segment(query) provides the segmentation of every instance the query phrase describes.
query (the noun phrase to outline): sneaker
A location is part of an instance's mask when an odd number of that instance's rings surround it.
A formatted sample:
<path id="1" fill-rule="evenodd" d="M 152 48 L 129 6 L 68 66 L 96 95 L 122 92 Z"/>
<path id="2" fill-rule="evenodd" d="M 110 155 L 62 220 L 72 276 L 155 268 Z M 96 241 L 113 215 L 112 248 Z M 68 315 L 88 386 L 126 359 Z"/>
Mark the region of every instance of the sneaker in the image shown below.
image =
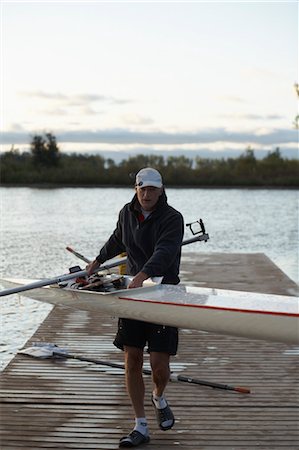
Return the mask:
<path id="1" fill-rule="evenodd" d="M 150 441 L 150 437 L 144 435 L 138 431 L 137 430 L 133 430 L 129 435 L 124 437 L 120 439 L 119 446 L 119 448 L 130 448 L 135 447 L 139 445 L 147 443 Z"/>
<path id="2" fill-rule="evenodd" d="M 157 408 L 154 402 L 152 396 L 152 402 L 155 408 L 157 422 L 161 430 L 165 431 L 171 429 L 175 423 L 175 419 L 171 409 L 170 408 L 168 404 L 165 408 L 161 409 Z"/>

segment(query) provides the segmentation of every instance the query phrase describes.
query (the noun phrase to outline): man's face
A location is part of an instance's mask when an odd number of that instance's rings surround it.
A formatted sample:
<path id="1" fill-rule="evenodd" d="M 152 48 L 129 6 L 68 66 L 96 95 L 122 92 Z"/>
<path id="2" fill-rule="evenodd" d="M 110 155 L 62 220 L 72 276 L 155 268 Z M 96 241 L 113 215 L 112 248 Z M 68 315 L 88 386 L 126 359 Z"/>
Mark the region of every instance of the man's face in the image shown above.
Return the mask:
<path id="1" fill-rule="evenodd" d="M 146 211 L 151 211 L 155 208 L 157 201 L 158 203 L 159 198 L 162 193 L 162 188 L 158 188 L 150 186 L 145 186 L 147 187 L 135 187 L 138 200 L 142 208 Z"/>

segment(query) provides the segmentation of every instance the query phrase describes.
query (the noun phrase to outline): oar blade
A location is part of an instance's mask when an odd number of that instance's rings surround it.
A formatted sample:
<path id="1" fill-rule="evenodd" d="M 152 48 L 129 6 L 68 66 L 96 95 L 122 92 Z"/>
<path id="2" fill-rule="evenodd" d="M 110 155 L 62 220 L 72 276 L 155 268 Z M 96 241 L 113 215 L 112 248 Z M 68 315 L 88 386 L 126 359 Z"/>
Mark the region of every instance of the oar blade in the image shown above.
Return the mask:
<path id="1" fill-rule="evenodd" d="M 50 343 L 42 342 L 44 343 L 34 343 L 32 347 L 28 347 L 18 351 L 18 353 L 42 359 L 51 358 L 57 355 L 61 356 L 65 356 L 68 354 L 67 353 L 66 349 L 61 348 L 54 344 Z"/>

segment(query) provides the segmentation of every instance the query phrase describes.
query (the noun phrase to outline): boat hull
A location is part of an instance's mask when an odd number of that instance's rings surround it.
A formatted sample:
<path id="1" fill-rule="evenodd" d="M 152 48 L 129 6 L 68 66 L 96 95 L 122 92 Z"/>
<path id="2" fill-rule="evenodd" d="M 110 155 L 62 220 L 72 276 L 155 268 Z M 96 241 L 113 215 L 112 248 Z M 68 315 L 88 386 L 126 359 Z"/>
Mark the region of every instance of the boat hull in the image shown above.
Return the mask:
<path id="1" fill-rule="evenodd" d="M 299 320 L 298 301 L 296 297 L 204 288 L 182 286 L 158 285 L 134 289 L 119 290 L 111 293 L 63 288 L 56 286 L 33 289 L 22 294 L 34 299 L 52 304 L 88 311 L 103 311 L 113 316 L 163 324 L 182 328 L 193 329 L 225 335 L 285 343 L 290 344 L 299 344 Z M 13 287 L 24 284 L 29 284 L 33 280 L 23 280 L 7 279 L 0 282 L 6 287 Z"/>

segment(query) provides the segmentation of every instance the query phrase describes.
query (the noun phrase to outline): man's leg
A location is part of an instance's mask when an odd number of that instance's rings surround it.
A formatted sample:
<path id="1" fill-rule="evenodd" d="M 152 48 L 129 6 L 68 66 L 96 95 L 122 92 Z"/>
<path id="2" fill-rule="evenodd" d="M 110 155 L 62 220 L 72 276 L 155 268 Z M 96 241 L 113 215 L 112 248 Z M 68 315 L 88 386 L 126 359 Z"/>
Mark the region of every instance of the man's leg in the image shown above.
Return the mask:
<path id="1" fill-rule="evenodd" d="M 152 352 L 150 354 L 150 359 L 152 370 L 152 376 L 154 384 L 154 388 L 152 396 L 152 402 L 155 407 L 157 420 L 160 428 L 165 431 L 173 427 L 175 420 L 174 416 L 168 404 L 164 395 L 164 391 L 166 387 L 169 380 L 170 375 L 170 371 L 169 364 L 170 357 L 168 353 Z"/>
<path id="2" fill-rule="evenodd" d="M 169 364 L 170 358 L 169 354 L 165 353 L 155 352 L 150 352 L 150 362 L 152 370 L 152 377 L 154 384 L 154 392 L 156 396 L 161 397 L 166 387 L 169 380 L 170 375 L 170 371 Z"/>
<path id="3" fill-rule="evenodd" d="M 136 347 L 124 346 L 126 375 L 126 386 L 135 414 L 135 426 L 132 432 L 131 432 L 126 436 L 120 439 L 119 447 L 134 447 L 149 442 L 150 439 L 144 407 L 144 398 L 145 390 L 142 371 L 143 365 L 143 350 Z"/>
<path id="4" fill-rule="evenodd" d="M 143 350 L 135 347 L 124 346 L 125 356 L 126 378 L 126 385 L 128 393 L 130 397 L 135 414 L 136 417 L 145 417 L 144 402 L 145 389 L 144 384 L 142 372 L 143 364 Z"/>

